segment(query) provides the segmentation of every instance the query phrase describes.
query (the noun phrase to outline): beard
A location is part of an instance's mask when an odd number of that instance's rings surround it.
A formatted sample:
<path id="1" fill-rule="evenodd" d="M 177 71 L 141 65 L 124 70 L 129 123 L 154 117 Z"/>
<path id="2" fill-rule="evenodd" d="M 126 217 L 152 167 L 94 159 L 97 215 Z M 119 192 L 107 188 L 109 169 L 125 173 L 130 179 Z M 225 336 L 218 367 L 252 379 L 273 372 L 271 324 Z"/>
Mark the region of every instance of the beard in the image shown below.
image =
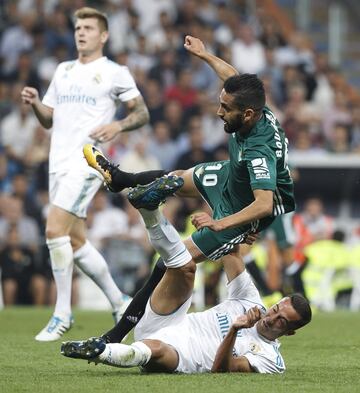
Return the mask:
<path id="1" fill-rule="evenodd" d="M 242 114 L 239 114 L 237 117 L 228 122 L 225 122 L 224 125 L 224 131 L 229 134 L 236 133 L 234 132 L 240 131 L 244 124 L 242 117 Z"/>

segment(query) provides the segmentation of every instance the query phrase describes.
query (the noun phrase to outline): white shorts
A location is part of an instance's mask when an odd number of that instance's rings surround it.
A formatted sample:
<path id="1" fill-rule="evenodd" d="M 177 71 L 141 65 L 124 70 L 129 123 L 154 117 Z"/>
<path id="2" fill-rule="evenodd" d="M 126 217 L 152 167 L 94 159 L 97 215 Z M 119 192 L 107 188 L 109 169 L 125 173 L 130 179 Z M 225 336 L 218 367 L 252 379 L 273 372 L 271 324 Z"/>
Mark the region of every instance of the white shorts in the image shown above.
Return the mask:
<path id="1" fill-rule="evenodd" d="M 135 328 L 134 335 L 136 341 L 147 339 L 159 340 L 173 347 L 178 354 L 179 358 L 179 363 L 175 371 L 181 373 L 190 373 L 195 371 L 191 361 L 191 357 L 189 351 L 189 347 L 191 338 L 189 334 L 189 322 L 187 317 L 187 313 L 192 301 L 192 297 L 190 297 L 184 304 L 171 314 L 167 315 L 159 315 L 152 310 L 149 299 L 143 316 Z"/>
<path id="2" fill-rule="evenodd" d="M 188 299 L 182 306 L 173 313 L 168 315 L 160 315 L 155 313 L 152 309 L 149 300 L 147 304 L 144 315 L 135 328 L 134 336 L 136 341 L 147 339 L 159 340 L 173 347 L 178 354 L 179 362 L 175 371 L 181 373 L 197 373 L 210 372 L 214 358 L 223 336 L 221 326 L 218 320 L 217 316 L 223 313 L 230 314 L 232 320 L 245 312 L 252 307 L 257 306 L 265 312 L 259 293 L 252 281 L 248 273 L 245 271 L 232 280 L 227 286 L 228 296 L 227 300 L 212 308 L 203 312 L 187 314 L 192 298 Z"/>
<path id="3" fill-rule="evenodd" d="M 80 218 L 86 218 L 87 209 L 91 201 L 103 182 L 99 176 L 91 172 L 71 172 L 67 173 L 50 173 L 49 178 L 49 197 L 50 203 L 59 207 L 75 215 Z"/>

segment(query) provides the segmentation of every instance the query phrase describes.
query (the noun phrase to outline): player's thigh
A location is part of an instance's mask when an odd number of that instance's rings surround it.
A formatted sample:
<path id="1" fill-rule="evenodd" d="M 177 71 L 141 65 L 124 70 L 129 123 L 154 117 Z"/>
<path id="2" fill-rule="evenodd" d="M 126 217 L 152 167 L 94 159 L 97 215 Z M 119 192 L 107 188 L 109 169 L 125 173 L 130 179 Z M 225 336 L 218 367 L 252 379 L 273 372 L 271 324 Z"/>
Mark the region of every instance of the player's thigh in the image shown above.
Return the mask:
<path id="1" fill-rule="evenodd" d="M 154 290 L 150 300 L 152 310 L 157 314 L 162 315 L 167 315 L 172 313 L 177 310 L 191 297 L 194 285 L 194 281 L 196 268 L 196 264 L 192 259 L 185 265 L 178 268 L 168 268 L 159 283 Z"/>
<path id="2" fill-rule="evenodd" d="M 102 184 L 102 180 L 95 174 L 88 172 L 75 172 L 71 171 L 68 173 L 60 173 L 50 174 L 49 183 L 49 195 L 51 204 L 58 207 L 79 218 L 86 218 L 87 209 L 94 196 Z"/>
<path id="3" fill-rule="evenodd" d="M 250 225 L 247 226 L 228 229 L 218 232 L 213 231 L 206 227 L 194 232 L 191 236 L 193 242 L 198 250 L 208 259 L 215 261 L 230 253 L 234 252 L 238 253 L 237 246 L 242 243 L 243 243 L 246 237 L 252 230 Z"/>
<path id="4" fill-rule="evenodd" d="M 194 168 L 189 168 L 191 169 L 183 170 L 177 170 L 173 172 L 172 173 L 182 177 L 184 181 L 184 185 L 181 188 L 181 189 L 176 192 L 176 195 L 183 197 L 199 197 L 201 196 L 194 182 L 193 177 L 193 172 Z"/>
<path id="5" fill-rule="evenodd" d="M 215 215 L 216 206 L 217 207 L 224 202 L 224 198 L 223 191 L 228 178 L 229 170 L 229 161 L 218 161 L 216 162 L 211 162 L 199 164 L 193 168 L 193 182 L 198 191 L 214 212 Z"/>
<path id="6" fill-rule="evenodd" d="M 145 369 L 150 372 L 170 372 L 175 371 L 178 365 L 179 361 L 179 356 L 175 349 L 171 346 L 159 340 L 152 340 L 146 339 L 142 341 L 150 348 L 152 353 L 151 360 L 146 364 Z"/>
<path id="7" fill-rule="evenodd" d="M 50 205 L 46 225 L 46 237 L 49 239 L 67 235 L 70 235 L 71 229 L 73 225 L 76 220 L 76 216 L 67 211 L 60 207 L 54 205 Z"/>
<path id="8" fill-rule="evenodd" d="M 234 248 L 231 252 L 221 258 L 221 261 L 224 267 L 224 269 L 229 283 L 231 281 L 243 272 L 245 269 L 244 263 L 240 252 L 240 245 L 238 245 L 234 247 Z"/>

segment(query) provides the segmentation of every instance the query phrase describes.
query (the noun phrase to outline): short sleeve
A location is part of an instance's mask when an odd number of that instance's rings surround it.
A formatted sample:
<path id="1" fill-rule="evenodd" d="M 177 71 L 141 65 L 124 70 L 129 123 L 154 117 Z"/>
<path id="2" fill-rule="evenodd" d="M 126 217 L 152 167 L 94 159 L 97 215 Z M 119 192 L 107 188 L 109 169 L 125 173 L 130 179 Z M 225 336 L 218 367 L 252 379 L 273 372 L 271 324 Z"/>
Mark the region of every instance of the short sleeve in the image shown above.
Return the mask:
<path id="1" fill-rule="evenodd" d="M 273 360 L 272 359 L 262 354 L 256 354 L 248 352 L 242 356 L 244 356 L 247 358 L 251 366 L 256 372 L 261 373 L 266 373 L 270 374 L 279 373 L 283 373 L 285 370 L 285 365 L 282 356 L 278 352 Z"/>
<path id="2" fill-rule="evenodd" d="M 42 100 L 42 103 L 47 106 L 53 108 L 55 108 L 57 100 L 56 87 L 56 83 L 55 81 L 59 71 L 59 66 L 58 66 L 53 77 L 45 95 L 44 96 Z"/>
<path id="3" fill-rule="evenodd" d="M 111 98 L 114 100 L 120 100 L 121 102 L 125 102 L 130 100 L 140 95 L 141 94 L 137 87 L 134 79 L 126 66 L 119 66 L 114 78 L 114 82 L 113 86 L 111 90 Z"/>
<path id="4" fill-rule="evenodd" d="M 251 187 L 254 191 L 254 189 L 276 190 L 277 179 L 276 160 L 275 151 L 272 150 L 271 147 L 265 146 L 267 147 L 262 147 L 250 149 L 247 149 L 245 158 L 247 162 L 247 167 L 249 174 Z"/>
<path id="5" fill-rule="evenodd" d="M 228 298 L 231 299 L 245 299 L 254 303 L 258 304 L 262 307 L 262 303 L 260 295 L 249 274 L 245 269 L 244 271 L 227 284 Z"/>

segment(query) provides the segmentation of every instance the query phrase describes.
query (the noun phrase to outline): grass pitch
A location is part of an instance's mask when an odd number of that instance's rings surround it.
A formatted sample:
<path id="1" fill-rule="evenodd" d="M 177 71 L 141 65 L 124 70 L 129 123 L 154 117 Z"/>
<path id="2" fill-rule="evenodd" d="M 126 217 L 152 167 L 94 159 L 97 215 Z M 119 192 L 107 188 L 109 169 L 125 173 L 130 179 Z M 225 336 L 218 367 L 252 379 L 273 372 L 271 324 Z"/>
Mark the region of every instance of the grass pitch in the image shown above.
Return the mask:
<path id="1" fill-rule="evenodd" d="M 47 322 L 52 310 L 31 308 L 11 308 L 0 311 L 0 393 L 15 392 L 113 392 L 118 391 L 122 393 L 152 392 L 173 393 L 182 392 L 193 393 L 229 392 L 278 393 L 299 392 L 303 393 L 328 392 L 360 392 L 360 313 L 340 312 L 327 314 L 319 313 L 315 315 L 312 323 L 297 333 L 294 337 L 282 337 L 282 352 L 288 369 L 283 375 L 231 374 L 176 375 L 158 374 L 142 374 L 136 369 L 119 369 L 101 365 L 88 365 L 86 361 L 65 358 L 60 355 L 60 342 L 39 343 L 34 340 L 34 336 Z M 75 311 L 75 327 L 64 336 L 64 340 L 82 339 L 101 334 L 111 326 L 112 320 L 109 312 L 95 312 Z"/>

